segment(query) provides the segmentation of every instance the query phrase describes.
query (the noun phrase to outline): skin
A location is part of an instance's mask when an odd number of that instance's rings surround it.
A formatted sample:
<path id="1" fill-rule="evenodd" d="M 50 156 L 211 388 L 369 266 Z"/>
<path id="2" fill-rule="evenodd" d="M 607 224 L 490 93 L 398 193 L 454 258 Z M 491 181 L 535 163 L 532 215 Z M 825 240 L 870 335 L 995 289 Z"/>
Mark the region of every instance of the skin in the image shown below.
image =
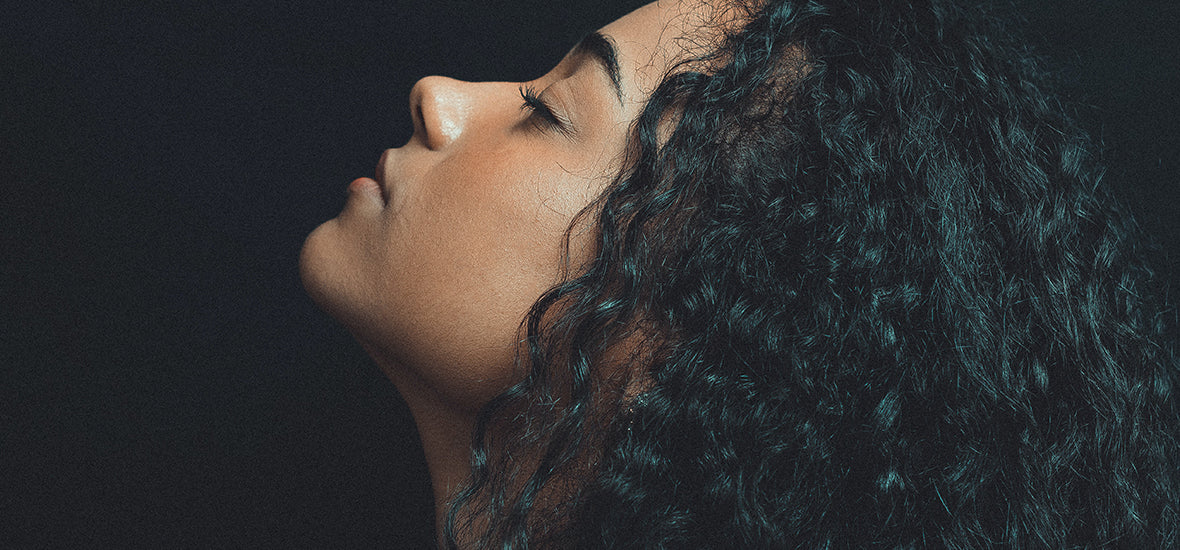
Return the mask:
<path id="1" fill-rule="evenodd" d="M 564 237 L 576 215 L 603 191 L 620 169 L 632 122 L 666 71 L 686 53 L 679 38 L 699 27 L 702 7 L 695 2 L 660 1 L 641 8 L 601 29 L 617 48 L 621 95 L 617 95 L 601 62 L 589 55 L 568 56 L 545 76 L 528 83 L 571 129 L 567 136 L 521 108 L 520 83 L 502 82 L 468 83 L 441 77 L 422 78 L 411 91 L 410 109 L 415 131 L 408 144 L 383 153 L 374 178 L 354 181 L 341 215 L 320 225 L 306 240 L 301 256 L 301 274 L 307 291 L 320 306 L 343 323 L 395 384 L 411 409 L 421 436 L 435 494 L 436 516 L 441 523 L 449 496 L 467 476 L 473 418 L 481 406 L 524 374 L 515 357 L 521 340 L 521 323 L 536 298 L 562 278 Z M 592 236 L 586 227 L 574 227 L 569 242 L 570 266 L 587 260 Z"/>

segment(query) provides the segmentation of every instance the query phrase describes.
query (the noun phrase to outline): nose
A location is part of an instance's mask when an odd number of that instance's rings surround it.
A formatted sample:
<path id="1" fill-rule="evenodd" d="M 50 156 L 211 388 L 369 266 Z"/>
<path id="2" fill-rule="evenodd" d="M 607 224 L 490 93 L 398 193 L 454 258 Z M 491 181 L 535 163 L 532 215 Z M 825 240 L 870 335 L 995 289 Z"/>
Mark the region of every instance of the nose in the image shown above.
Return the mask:
<path id="1" fill-rule="evenodd" d="M 470 83 L 439 76 L 431 76 L 419 80 L 411 90 L 410 103 L 415 132 L 420 133 L 424 143 L 430 150 L 440 150 L 459 139 L 468 128 L 475 102 L 475 98 Z"/>

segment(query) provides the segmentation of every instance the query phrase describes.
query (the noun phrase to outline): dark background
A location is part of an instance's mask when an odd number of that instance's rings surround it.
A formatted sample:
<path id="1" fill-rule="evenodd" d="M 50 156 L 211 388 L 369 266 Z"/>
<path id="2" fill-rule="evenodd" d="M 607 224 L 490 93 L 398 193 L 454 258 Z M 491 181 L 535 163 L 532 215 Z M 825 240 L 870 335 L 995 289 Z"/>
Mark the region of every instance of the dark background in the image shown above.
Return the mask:
<path id="1" fill-rule="evenodd" d="M 428 545 L 432 516 L 428 480 L 416 434 L 398 395 L 346 333 L 304 297 L 297 275 L 297 255 L 305 234 L 340 210 L 348 181 L 372 173 L 380 151 L 403 143 L 410 133 L 405 97 L 415 79 L 434 73 L 469 79 L 521 80 L 543 74 L 584 31 L 599 27 L 643 2 L 394 0 L 385 2 L 281 3 L 184 2 L 129 7 L 103 2 L 6 7 L 0 26 L 0 412 L 0 547 L 194 547 L 419 547 Z M 1174 1 L 1115 2 L 1031 0 L 1020 3 L 1034 39 L 1059 68 L 1071 100 L 1105 148 L 1111 184 L 1161 246 L 1153 261 L 1171 281 L 1177 275 L 1177 98 L 1180 76 L 1174 33 L 1180 18 Z"/>

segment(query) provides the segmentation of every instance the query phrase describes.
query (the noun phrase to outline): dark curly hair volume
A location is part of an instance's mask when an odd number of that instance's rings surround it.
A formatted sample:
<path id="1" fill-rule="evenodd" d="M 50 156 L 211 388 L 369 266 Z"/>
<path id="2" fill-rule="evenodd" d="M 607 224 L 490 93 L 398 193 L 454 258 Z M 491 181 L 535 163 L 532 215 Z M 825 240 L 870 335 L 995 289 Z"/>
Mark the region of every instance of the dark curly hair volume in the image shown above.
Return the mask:
<path id="1" fill-rule="evenodd" d="M 530 376 L 487 406 L 477 429 L 474 478 L 452 508 L 446 534 L 491 548 L 1180 548 L 1180 431 L 1170 313 L 1155 297 L 1154 277 L 1140 259 L 1135 228 L 1106 194 L 1087 140 L 1048 91 L 1036 59 L 1003 37 L 997 23 L 951 1 L 787 0 L 743 5 L 747 24 L 737 32 L 720 32 L 715 53 L 678 68 L 661 84 L 635 127 L 635 151 L 626 171 L 592 209 L 600 235 L 597 257 L 586 270 L 542 296 L 527 319 Z"/>

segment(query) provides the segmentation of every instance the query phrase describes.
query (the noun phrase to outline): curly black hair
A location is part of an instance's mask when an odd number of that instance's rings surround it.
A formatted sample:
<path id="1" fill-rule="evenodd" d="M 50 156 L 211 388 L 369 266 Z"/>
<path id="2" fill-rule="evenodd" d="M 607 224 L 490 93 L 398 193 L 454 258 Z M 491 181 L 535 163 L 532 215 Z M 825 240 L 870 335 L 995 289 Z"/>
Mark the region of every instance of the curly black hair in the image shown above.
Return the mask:
<path id="1" fill-rule="evenodd" d="M 597 257 L 538 300 L 527 319 L 529 376 L 487 405 L 477 424 L 472 479 L 450 508 L 444 542 L 492 548 L 1174 548 L 1180 546 L 1180 423 L 1171 311 L 1145 262 L 1137 227 L 1112 201 L 1091 144 L 1050 90 L 1043 64 L 980 8 L 946 0 L 785 0 L 733 3 L 746 24 L 736 29 L 715 28 L 716 47 L 669 73 L 633 127 L 634 148 L 622 174 L 586 214 L 597 224 Z"/>

